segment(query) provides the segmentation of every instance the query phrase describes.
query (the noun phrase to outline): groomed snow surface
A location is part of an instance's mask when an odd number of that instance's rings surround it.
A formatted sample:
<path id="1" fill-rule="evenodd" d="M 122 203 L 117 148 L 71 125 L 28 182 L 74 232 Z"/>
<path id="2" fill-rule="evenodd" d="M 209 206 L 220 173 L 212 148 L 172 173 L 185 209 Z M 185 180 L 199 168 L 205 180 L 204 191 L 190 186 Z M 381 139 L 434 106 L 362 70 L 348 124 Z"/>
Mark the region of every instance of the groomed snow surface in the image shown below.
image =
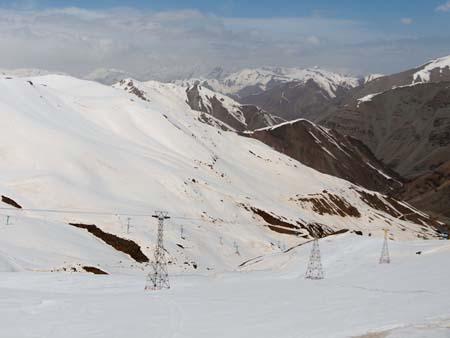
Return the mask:
<path id="1" fill-rule="evenodd" d="M 448 267 L 449 241 L 435 241 L 389 242 L 392 260 L 391 264 L 379 265 L 378 261 L 383 239 L 344 234 L 319 240 L 326 279 L 318 281 L 305 280 L 303 276 L 311 247 L 310 242 L 287 252 L 266 256 L 234 272 L 223 273 L 171 275 L 172 289 L 162 291 L 144 291 L 145 272 L 118 273 L 108 276 L 74 273 L 50 273 L 22 272 L 0 273 L 0 337 L 41 337 L 50 338 L 117 337 L 194 337 L 262 337 L 413 337 L 442 338 L 450 336 L 450 273 Z"/>

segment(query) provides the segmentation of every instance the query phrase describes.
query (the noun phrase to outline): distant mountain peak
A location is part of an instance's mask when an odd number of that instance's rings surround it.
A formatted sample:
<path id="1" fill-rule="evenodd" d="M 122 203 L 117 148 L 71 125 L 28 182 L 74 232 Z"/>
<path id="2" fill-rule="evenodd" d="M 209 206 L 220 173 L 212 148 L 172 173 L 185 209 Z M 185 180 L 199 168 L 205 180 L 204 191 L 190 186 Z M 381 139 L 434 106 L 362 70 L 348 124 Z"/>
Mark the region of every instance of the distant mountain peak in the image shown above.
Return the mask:
<path id="1" fill-rule="evenodd" d="M 352 88 L 359 85 L 359 80 L 355 77 L 340 74 L 322 69 L 317 67 L 304 69 L 299 68 L 277 67 L 262 67 L 258 68 L 246 68 L 225 76 L 222 68 L 215 68 L 206 78 L 197 78 L 174 82 L 179 83 L 192 83 L 199 82 L 215 91 L 225 94 L 240 97 L 259 93 L 268 89 L 278 84 L 293 82 L 304 84 L 311 80 L 324 90 L 329 97 L 335 97 L 339 87 Z"/>
<path id="2" fill-rule="evenodd" d="M 421 67 L 420 70 L 413 74 L 413 83 L 429 82 L 434 80 L 431 79 L 432 73 L 436 72 L 441 75 L 445 70 L 450 74 L 450 55 L 436 59 L 430 61 Z"/>

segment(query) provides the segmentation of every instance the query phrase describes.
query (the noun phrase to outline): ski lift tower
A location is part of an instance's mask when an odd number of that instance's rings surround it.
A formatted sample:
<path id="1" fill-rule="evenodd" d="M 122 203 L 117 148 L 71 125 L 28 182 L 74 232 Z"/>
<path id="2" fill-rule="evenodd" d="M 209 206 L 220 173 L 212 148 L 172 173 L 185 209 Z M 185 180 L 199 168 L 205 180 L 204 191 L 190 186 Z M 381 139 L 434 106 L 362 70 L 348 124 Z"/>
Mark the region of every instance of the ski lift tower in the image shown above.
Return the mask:
<path id="1" fill-rule="evenodd" d="M 379 264 L 390 264 L 390 258 L 388 246 L 388 234 L 389 230 L 387 229 L 383 229 L 384 231 L 384 240 L 381 254 L 379 262 Z"/>

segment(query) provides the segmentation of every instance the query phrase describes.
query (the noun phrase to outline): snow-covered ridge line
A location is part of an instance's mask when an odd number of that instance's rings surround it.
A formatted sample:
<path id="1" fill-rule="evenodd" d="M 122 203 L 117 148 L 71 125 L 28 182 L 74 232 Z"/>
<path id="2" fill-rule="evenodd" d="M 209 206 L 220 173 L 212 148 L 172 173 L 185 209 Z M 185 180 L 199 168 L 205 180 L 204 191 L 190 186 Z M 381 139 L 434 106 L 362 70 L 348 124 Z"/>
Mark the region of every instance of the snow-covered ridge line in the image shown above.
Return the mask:
<path id="1" fill-rule="evenodd" d="M 431 60 L 422 66 L 424 68 L 413 74 L 413 81 L 414 83 L 421 82 L 429 82 L 430 80 L 430 76 L 432 71 L 436 69 L 439 69 L 442 74 L 443 69 L 448 68 L 450 69 L 450 56 L 447 56 L 433 60 Z"/>
<path id="2" fill-rule="evenodd" d="M 12 77 L 23 78 L 32 77 L 36 77 L 50 75 L 66 75 L 66 74 L 62 72 L 46 71 L 48 70 L 29 68 L 19 68 L 17 69 L 0 69 L 0 74 L 1 76 Z"/>
<path id="3" fill-rule="evenodd" d="M 373 73 L 375 74 L 370 74 L 364 77 L 364 79 L 363 83 L 365 84 L 372 81 L 385 76 L 385 74 L 381 74 Z"/>
<path id="4" fill-rule="evenodd" d="M 358 99 L 357 100 L 357 108 L 359 108 L 361 103 L 373 101 L 371 100 L 378 95 L 383 93 L 384 92 L 379 92 L 377 93 L 369 94 L 365 96 Z"/>
<path id="5" fill-rule="evenodd" d="M 299 119 L 292 120 L 280 123 L 273 126 L 261 128 L 254 130 L 255 132 L 258 131 L 274 130 L 283 126 L 290 125 L 292 125 L 300 121 L 303 121 L 313 124 L 312 122 L 308 120 L 303 118 L 299 118 Z"/>
<path id="6" fill-rule="evenodd" d="M 185 84 L 202 83 L 206 84 L 214 90 L 226 94 L 237 94 L 242 90 L 248 87 L 257 87 L 263 91 L 267 89 L 269 85 L 275 83 L 298 82 L 303 84 L 310 80 L 314 81 L 331 97 L 335 97 L 337 88 L 339 87 L 352 88 L 359 85 L 359 79 L 352 77 L 317 68 L 304 69 L 294 68 L 280 68 L 263 67 L 265 68 L 246 69 L 230 74 L 224 77 L 214 78 L 197 78 L 177 81 L 174 83 Z"/>

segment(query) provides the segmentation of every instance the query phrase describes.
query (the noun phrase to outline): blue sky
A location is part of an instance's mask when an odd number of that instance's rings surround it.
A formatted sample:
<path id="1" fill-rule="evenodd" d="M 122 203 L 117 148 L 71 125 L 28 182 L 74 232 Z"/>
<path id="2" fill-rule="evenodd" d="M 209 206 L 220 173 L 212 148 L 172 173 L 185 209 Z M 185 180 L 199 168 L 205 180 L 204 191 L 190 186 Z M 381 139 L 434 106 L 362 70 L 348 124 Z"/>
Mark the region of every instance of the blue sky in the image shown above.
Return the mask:
<path id="1" fill-rule="evenodd" d="M 56 1 L 48 0 L 0 0 L 0 41 L 0 49 L 13 50 L 0 57 L 0 68 L 13 67 L 32 67 L 47 68 L 81 74 L 100 68 L 114 68 L 129 72 L 168 73 L 175 77 L 180 70 L 190 74 L 206 72 L 215 66 L 222 66 L 228 69 L 266 65 L 307 67 L 317 65 L 331 69 L 361 74 L 372 72 L 393 72 L 417 65 L 429 59 L 450 54 L 450 1 L 444 0 L 335 0 L 222 0 L 133 0 L 129 1 L 103 0 Z M 183 49 L 183 56 L 171 51 Z M 14 26 L 7 23 L 14 16 Z M 64 50 L 51 47 L 64 45 Z M 87 48 L 89 53 L 79 53 Z"/>
<path id="2" fill-rule="evenodd" d="M 434 9 L 446 2 L 445 0 L 397 0 L 393 1 L 379 0 L 370 1 L 352 0 L 276 0 L 162 0 L 130 0 L 126 1 L 112 0 L 85 0 L 71 1 L 39 0 L 0 0 L 0 6 L 22 8 L 32 7 L 36 8 L 75 7 L 95 9 L 102 9 L 116 7 L 130 7 L 160 11 L 187 9 L 196 9 L 203 12 L 230 17 L 290 17 L 294 16 L 299 17 L 317 15 L 372 21 L 378 20 L 387 21 L 395 20 L 401 17 L 412 17 L 419 21 L 435 18 L 444 23 L 449 20 Z"/>

